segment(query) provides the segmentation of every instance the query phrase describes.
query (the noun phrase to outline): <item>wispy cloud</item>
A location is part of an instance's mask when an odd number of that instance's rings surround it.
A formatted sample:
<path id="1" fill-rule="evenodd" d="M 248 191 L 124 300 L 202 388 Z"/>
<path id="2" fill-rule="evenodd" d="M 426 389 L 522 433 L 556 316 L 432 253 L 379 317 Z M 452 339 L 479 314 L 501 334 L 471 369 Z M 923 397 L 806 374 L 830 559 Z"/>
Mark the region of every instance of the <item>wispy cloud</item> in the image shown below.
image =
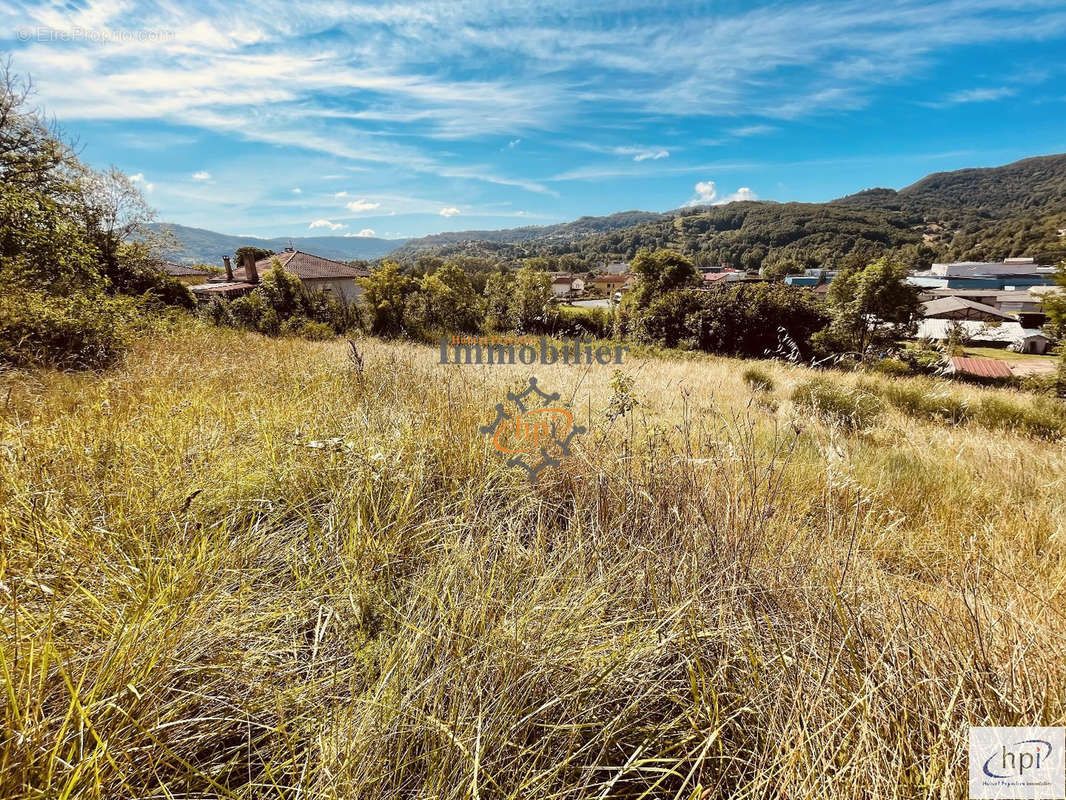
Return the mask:
<path id="1" fill-rule="evenodd" d="M 958 91 L 949 95 L 944 99 L 943 104 L 950 105 L 996 101 L 1015 95 L 1016 91 L 1009 87 L 995 87 L 993 88 L 976 88 Z"/>
<path id="2" fill-rule="evenodd" d="M 460 209 L 456 207 L 452 206 L 448 206 L 441 209 L 439 212 L 440 215 L 446 217 L 452 217 L 460 215 L 461 213 Z"/>
<path id="3" fill-rule="evenodd" d="M 346 225 L 339 223 L 335 223 L 328 219 L 318 219 L 310 223 L 308 227 L 311 229 L 325 228 L 334 231 L 340 230 L 346 227 Z"/>
<path id="4" fill-rule="evenodd" d="M 364 228 L 357 232 L 344 234 L 346 238 L 347 237 L 351 238 L 353 237 L 358 238 L 362 238 L 373 237 L 376 235 L 374 230 L 369 228 Z"/>
<path id="5" fill-rule="evenodd" d="M 765 124 L 754 124 L 730 129 L 728 132 L 731 136 L 743 138 L 767 134 L 777 130 L 776 126 Z"/>
<path id="6" fill-rule="evenodd" d="M 201 170 L 193 173 L 191 178 L 196 181 L 200 181 L 205 182 L 211 180 L 211 173 L 205 170 Z"/>
<path id="7" fill-rule="evenodd" d="M 666 148 L 654 147 L 622 146 L 610 148 L 610 152 L 619 155 L 631 157 L 633 161 L 639 162 L 649 160 L 658 160 L 670 157 L 670 152 Z"/>
<path id="8" fill-rule="evenodd" d="M 306 0 L 297 13 L 283 0 L 200 4 L 123 0 L 42 3 L 14 0 L 0 6 L 0 39 L 13 54 L 16 69 L 33 75 L 44 107 L 63 121 L 137 128 L 118 133 L 143 155 L 169 138 L 180 148 L 226 140 L 315 165 L 313 170 L 275 176 L 269 200 L 301 201 L 293 216 L 299 223 L 335 214 L 321 181 L 367 176 L 335 199 L 370 197 L 392 190 L 439 197 L 416 213 L 435 214 L 440 207 L 469 209 L 508 190 L 558 198 L 553 181 L 719 173 L 697 162 L 697 148 L 783 130 L 791 121 L 861 109 L 881 99 L 885 88 L 927 80 L 938 65 L 987 45 L 1046 44 L 1066 35 L 1066 10 L 1058 0 L 889 0 L 874 7 L 864 0 L 815 0 L 741 5 L 682 0 L 668 13 L 654 0 L 539 0 L 535 2 L 476 0 L 391 2 Z M 64 30 L 172 31 L 175 36 L 158 41 L 123 39 L 18 42 L 13 31 L 36 28 Z M 1012 96 L 1015 78 L 1005 73 L 976 88 L 941 87 L 944 105 L 998 101 Z M 590 137 L 604 143 L 591 164 L 554 158 Z M 135 167 L 162 176 L 156 162 L 143 161 Z M 195 160 L 174 169 L 189 176 L 199 165 Z M 152 199 L 181 191 L 167 182 Z M 670 130 L 680 121 L 696 123 L 678 135 Z M 381 208 L 379 204 L 348 209 L 360 215 Z M 285 188 L 298 180 L 305 190 L 302 196 Z M 226 181 L 236 178 L 239 167 L 226 167 Z"/>

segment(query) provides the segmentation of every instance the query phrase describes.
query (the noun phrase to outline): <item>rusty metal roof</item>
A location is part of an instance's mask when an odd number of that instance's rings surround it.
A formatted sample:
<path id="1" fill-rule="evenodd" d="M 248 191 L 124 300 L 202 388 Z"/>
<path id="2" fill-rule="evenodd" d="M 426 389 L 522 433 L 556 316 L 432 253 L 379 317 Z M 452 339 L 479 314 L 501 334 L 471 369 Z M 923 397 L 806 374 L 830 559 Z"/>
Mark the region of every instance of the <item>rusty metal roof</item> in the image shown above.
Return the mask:
<path id="1" fill-rule="evenodd" d="M 1006 362 L 998 359 L 969 357 L 950 357 L 950 363 L 954 372 L 985 378 L 1010 378 L 1014 375 Z"/>

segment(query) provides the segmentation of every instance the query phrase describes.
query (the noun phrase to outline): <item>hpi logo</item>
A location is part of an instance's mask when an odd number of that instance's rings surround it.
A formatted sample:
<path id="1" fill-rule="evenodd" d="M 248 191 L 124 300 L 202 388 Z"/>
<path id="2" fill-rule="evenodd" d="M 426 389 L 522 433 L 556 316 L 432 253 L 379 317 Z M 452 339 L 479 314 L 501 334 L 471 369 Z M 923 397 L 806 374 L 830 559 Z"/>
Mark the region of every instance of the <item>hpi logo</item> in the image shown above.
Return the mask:
<path id="1" fill-rule="evenodd" d="M 971 727 L 969 740 L 969 793 L 971 798 L 986 800 L 1029 800 L 1035 798 L 1057 799 L 1066 797 L 1066 765 L 1063 755 L 1066 744 L 1066 728 L 1010 727 Z"/>
<path id="2" fill-rule="evenodd" d="M 508 391 L 507 400 L 514 404 L 513 413 L 508 413 L 502 403 L 495 405 L 496 418 L 491 424 L 478 427 L 481 434 L 492 434 L 492 443 L 496 450 L 512 457 L 505 463 L 525 469 L 531 483 L 536 482 L 541 471 L 550 466 L 559 466 L 561 457 L 570 455 L 571 442 L 577 436 L 587 432 L 585 427 L 574 425 L 572 412 L 560 403 L 560 396 L 557 392 L 547 393 L 538 388 L 536 377 L 530 377 L 526 388 L 518 393 Z M 532 466 L 525 457 L 532 454 L 539 454 L 539 461 L 534 457 Z"/>

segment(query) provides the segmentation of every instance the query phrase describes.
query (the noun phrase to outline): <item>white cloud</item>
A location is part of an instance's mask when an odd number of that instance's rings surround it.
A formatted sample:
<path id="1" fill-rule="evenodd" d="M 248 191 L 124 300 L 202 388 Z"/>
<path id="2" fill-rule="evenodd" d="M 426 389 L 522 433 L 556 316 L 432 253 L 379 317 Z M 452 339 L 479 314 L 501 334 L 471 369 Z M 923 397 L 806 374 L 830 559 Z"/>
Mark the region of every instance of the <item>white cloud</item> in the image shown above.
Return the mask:
<path id="1" fill-rule="evenodd" d="M 638 162 L 646 160 L 657 160 L 669 157 L 669 151 L 663 149 L 661 150 L 640 152 L 634 156 L 633 160 Z"/>
<path id="2" fill-rule="evenodd" d="M 298 195 L 302 194 L 302 189 L 298 187 L 295 187 L 291 189 L 292 193 Z"/>
<path id="3" fill-rule="evenodd" d="M 728 133 L 733 136 L 742 138 L 767 134 L 777 130 L 775 126 L 764 124 L 755 124 L 729 129 Z"/>
<path id="4" fill-rule="evenodd" d="M 439 212 L 440 215 L 446 217 L 453 217 L 461 214 L 461 210 L 453 206 L 451 206 L 442 208 Z"/>
<path id="5" fill-rule="evenodd" d="M 193 180 L 200 181 L 209 181 L 212 177 L 210 173 L 205 170 L 195 172 L 192 176 Z"/>
<path id="6" fill-rule="evenodd" d="M 140 172 L 129 176 L 130 182 L 135 184 L 146 193 L 151 193 L 154 189 L 154 184 L 145 180 L 144 174 Z"/>
<path id="7" fill-rule="evenodd" d="M 758 200 L 757 195 L 748 187 L 740 187 L 737 191 L 725 198 L 722 202 L 724 203 L 742 201 L 754 201 Z"/>
<path id="8" fill-rule="evenodd" d="M 503 141 L 512 148 L 544 131 L 565 138 L 605 113 L 665 131 L 671 117 L 770 121 L 863 107 L 890 85 L 900 86 L 991 43 L 1053 42 L 1066 31 L 1062 0 L 895 0 L 873 7 L 863 0 L 732 5 L 686 3 L 685 14 L 657 14 L 657 5 L 639 0 L 620 12 L 610 0 L 498 4 L 483 0 L 338 3 L 334 0 L 308 0 L 295 15 L 279 0 L 265 0 L 255 8 L 126 0 L 86 0 L 76 3 L 0 3 L 0 27 L 176 32 L 163 41 L 33 42 L 15 48 L 16 68 L 34 77 L 42 104 L 64 121 L 148 119 L 182 126 L 183 135 L 204 131 L 276 146 L 328 154 L 332 160 L 312 173 L 348 171 L 354 161 L 395 166 L 397 172 L 434 174 L 553 194 L 536 180 L 516 178 L 439 148 L 437 140 Z M 957 91 L 948 102 L 979 102 L 1007 96 L 1002 87 Z M 637 162 L 669 158 L 668 148 L 649 147 L 625 154 Z M 353 31 L 348 38 L 322 37 L 324 31 Z"/>
<path id="9" fill-rule="evenodd" d="M 507 145 L 509 149 L 513 149 L 523 141 L 519 138 L 515 138 L 517 139 L 510 140 Z"/>
<path id="10" fill-rule="evenodd" d="M 360 238 L 373 237 L 376 235 L 374 229 L 365 228 L 356 233 L 346 233 L 344 237 L 351 238 Z"/>
<path id="11" fill-rule="evenodd" d="M 347 191 L 341 191 L 334 193 L 333 197 L 338 198 L 343 198 L 348 196 L 348 195 Z"/>
<path id="12" fill-rule="evenodd" d="M 365 199 L 360 199 L 346 204 L 346 208 L 357 213 L 378 209 L 381 204 L 377 202 L 371 202 Z"/>
<path id="13" fill-rule="evenodd" d="M 336 231 L 344 228 L 346 225 L 339 223 L 334 223 L 330 220 L 326 219 L 319 219 L 310 223 L 309 227 L 310 229 L 325 228 Z"/>
<path id="14" fill-rule="evenodd" d="M 638 162 L 649 160 L 657 160 L 669 157 L 670 153 L 666 148 L 630 146 L 612 147 L 609 152 L 619 155 L 632 156 L 633 161 Z"/>
<path id="15" fill-rule="evenodd" d="M 693 197 L 681 207 L 690 207 L 710 205 L 721 205 L 736 201 L 757 200 L 757 195 L 748 187 L 741 187 L 731 194 L 724 196 L 719 195 L 714 181 L 702 181 L 695 184 Z"/>
<path id="16" fill-rule="evenodd" d="M 981 102 L 988 102 L 1002 99 L 1015 95 L 1015 90 L 1008 87 L 997 87 L 993 88 L 976 88 L 954 92 L 944 100 L 944 104 L 950 105 Z"/>

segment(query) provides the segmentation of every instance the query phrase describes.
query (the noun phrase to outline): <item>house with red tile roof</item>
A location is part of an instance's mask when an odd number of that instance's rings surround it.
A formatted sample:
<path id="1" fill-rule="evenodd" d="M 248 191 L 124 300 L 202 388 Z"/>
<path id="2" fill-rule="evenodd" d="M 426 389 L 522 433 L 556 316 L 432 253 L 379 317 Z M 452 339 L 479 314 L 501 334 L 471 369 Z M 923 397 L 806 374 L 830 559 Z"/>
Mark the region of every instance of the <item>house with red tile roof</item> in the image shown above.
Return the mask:
<path id="1" fill-rule="evenodd" d="M 234 298 L 250 292 L 257 286 L 262 275 L 271 269 L 275 259 L 284 271 L 299 278 L 305 287 L 313 291 L 319 291 L 350 304 L 356 301 L 363 293 L 358 279 L 371 276 L 368 269 L 292 249 L 288 249 L 281 253 L 254 261 L 251 254 L 247 254 L 244 265 L 233 271 L 228 257 L 224 258 L 226 275 L 199 285 L 191 286 L 190 290 L 199 298 L 221 297 Z"/>

